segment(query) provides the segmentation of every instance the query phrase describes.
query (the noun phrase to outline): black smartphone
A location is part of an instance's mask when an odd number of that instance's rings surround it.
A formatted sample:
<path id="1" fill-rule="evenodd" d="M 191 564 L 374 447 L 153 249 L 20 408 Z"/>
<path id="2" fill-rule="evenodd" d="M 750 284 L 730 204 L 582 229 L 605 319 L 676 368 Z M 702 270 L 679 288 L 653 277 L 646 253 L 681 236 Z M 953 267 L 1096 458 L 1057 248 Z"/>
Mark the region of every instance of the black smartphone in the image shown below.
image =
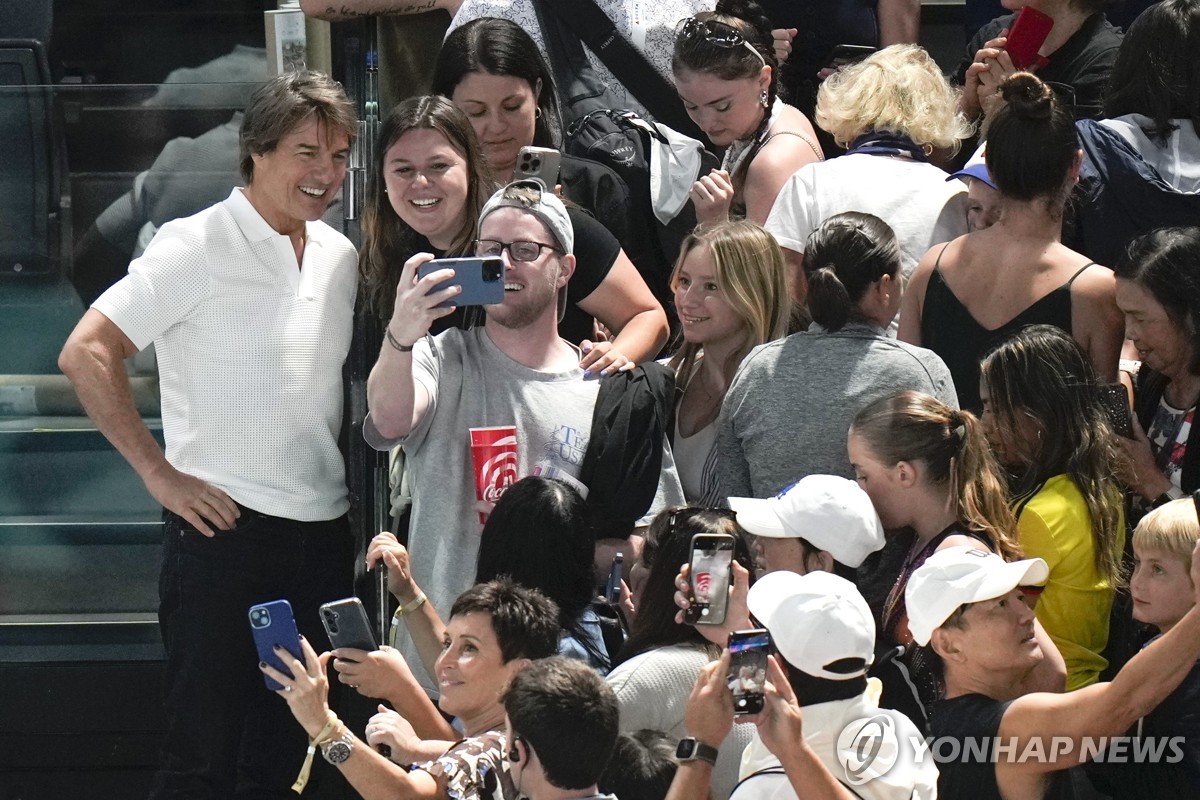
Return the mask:
<path id="1" fill-rule="evenodd" d="M 730 534 L 718 534 L 698 533 L 692 537 L 689 576 L 689 607 L 685 613 L 685 620 L 690 624 L 723 624 L 725 620 L 735 540 Z"/>
<path id="2" fill-rule="evenodd" d="M 546 189 L 553 191 L 559 179 L 561 156 L 560 151 L 549 148 L 530 146 L 525 146 L 519 149 L 514 179 L 538 179 Z"/>
<path id="3" fill-rule="evenodd" d="M 732 632 L 727 643 L 731 655 L 727 683 L 733 696 L 735 714 L 753 714 L 763 710 L 766 675 L 771 642 L 769 632 L 763 628 Z"/>
<path id="4" fill-rule="evenodd" d="M 1108 418 L 1116 433 L 1125 438 L 1133 439 L 1133 433 L 1128 392 L 1123 384 L 1104 384 L 1100 386 L 1101 403 Z"/>
<path id="5" fill-rule="evenodd" d="M 326 603 L 320 606 L 320 614 L 322 623 L 334 648 L 351 648 L 368 651 L 377 650 L 378 646 L 372 633 L 369 618 L 361 601 L 356 597 Z"/>
<path id="6" fill-rule="evenodd" d="M 621 583 L 623 576 L 623 553 L 617 552 L 612 561 L 606 585 L 605 598 L 609 603 L 615 603 L 620 600 L 621 588 Z"/>
<path id="7" fill-rule="evenodd" d="M 266 662 L 284 674 L 292 674 L 291 668 L 283 663 L 273 648 L 278 644 L 303 663 L 304 659 L 300 643 L 300 638 L 289 601 L 278 600 L 252 606 L 249 611 L 249 618 L 252 634 L 260 661 Z M 267 686 L 270 690 L 277 690 L 284 687 L 269 676 L 263 675 Z"/>
<path id="8" fill-rule="evenodd" d="M 441 269 L 449 268 L 455 271 L 454 277 L 432 288 L 430 293 L 439 291 L 454 285 L 462 285 L 462 292 L 452 299 L 439 304 L 439 307 L 485 305 L 493 305 L 502 303 L 504 298 L 503 263 L 499 257 L 462 257 L 454 258 L 435 259 L 422 264 L 418 269 L 418 276 L 422 278 Z"/>
<path id="9" fill-rule="evenodd" d="M 835 70 L 848 65 L 859 62 L 876 52 L 876 48 L 864 45 L 839 44 L 834 46 L 828 67 Z"/>

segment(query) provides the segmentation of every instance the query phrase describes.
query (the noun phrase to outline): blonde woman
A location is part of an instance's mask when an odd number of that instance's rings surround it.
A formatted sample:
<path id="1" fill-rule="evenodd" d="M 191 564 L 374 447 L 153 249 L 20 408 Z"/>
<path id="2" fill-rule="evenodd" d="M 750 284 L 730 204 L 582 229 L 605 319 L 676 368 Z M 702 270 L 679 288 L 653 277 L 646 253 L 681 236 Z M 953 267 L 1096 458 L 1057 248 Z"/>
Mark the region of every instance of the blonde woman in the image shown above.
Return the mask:
<path id="1" fill-rule="evenodd" d="M 804 298 L 802 259 L 806 239 L 823 221 L 840 212 L 855 211 L 876 215 L 893 229 L 900 247 L 902 270 L 905 280 L 929 247 L 966 233 L 967 195 L 961 181 L 946 182 L 946 173 L 929 162 L 934 150 L 955 152 L 972 129 L 957 109 L 957 95 L 927 52 L 916 45 L 893 45 L 827 78 L 819 90 L 815 121 L 849 151 L 845 156 L 801 167 L 781 189 L 764 226 L 783 246 L 798 300 Z"/>
<path id="2" fill-rule="evenodd" d="M 669 364 L 676 371 L 678 392 L 674 438 L 674 453 L 687 501 L 713 506 L 719 498 L 716 485 L 716 422 L 727 389 L 739 364 L 753 347 L 784 336 L 790 307 L 782 253 L 772 237 L 762 228 L 750 221 L 733 221 L 698 227 L 684 242 L 671 281 L 684 342 Z"/>

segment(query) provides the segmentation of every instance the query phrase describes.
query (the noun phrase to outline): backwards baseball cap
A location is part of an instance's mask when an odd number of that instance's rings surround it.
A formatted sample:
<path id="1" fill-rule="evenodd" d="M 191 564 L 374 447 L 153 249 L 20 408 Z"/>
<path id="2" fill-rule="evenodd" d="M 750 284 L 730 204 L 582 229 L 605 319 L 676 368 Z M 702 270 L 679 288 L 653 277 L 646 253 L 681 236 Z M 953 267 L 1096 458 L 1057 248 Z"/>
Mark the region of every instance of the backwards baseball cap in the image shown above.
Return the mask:
<path id="1" fill-rule="evenodd" d="M 769 538 L 803 538 L 819 549 L 830 552 L 838 562 L 853 568 L 860 566 L 867 556 L 883 547 L 884 537 L 882 524 L 868 496 L 854 481 L 831 475 L 810 475 L 791 485 L 773 498 L 764 499 L 728 497 L 730 507 L 737 513 L 737 521 L 748 533 Z"/>
<path id="2" fill-rule="evenodd" d="M 909 630 L 918 645 L 928 645 L 934 630 L 942 625 L 960 606 L 1001 597 L 1019 586 L 1038 586 L 1044 584 L 1049 574 L 1048 564 L 1040 558 L 1006 562 L 1001 557 L 983 549 L 960 546 L 935 552 L 911 576 L 904 591 Z"/>
<path id="3" fill-rule="evenodd" d="M 986 142 L 983 142 L 960 171 L 952 173 L 946 180 L 948 181 L 955 178 L 962 178 L 971 177 L 982 181 L 994 190 L 998 188 L 991 176 L 986 164 L 985 157 Z"/>
<path id="4" fill-rule="evenodd" d="M 853 583 L 832 573 L 817 571 L 802 576 L 792 572 L 779 571 L 765 575 L 750 588 L 747 600 L 750 612 L 767 628 L 779 653 L 792 666 L 809 675 L 832 680 L 846 680 L 864 675 L 873 661 L 876 629 L 871 610 Z"/>
<path id="5" fill-rule="evenodd" d="M 537 217 L 546 227 L 564 253 L 572 254 L 574 241 L 573 228 L 565 204 L 537 179 L 523 179 L 509 184 L 496 191 L 485 204 L 479 216 L 480 228 L 487 216 L 498 209 L 508 207 L 521 209 Z M 527 189 L 534 193 L 536 199 L 531 203 L 512 190 L 519 188 Z"/>

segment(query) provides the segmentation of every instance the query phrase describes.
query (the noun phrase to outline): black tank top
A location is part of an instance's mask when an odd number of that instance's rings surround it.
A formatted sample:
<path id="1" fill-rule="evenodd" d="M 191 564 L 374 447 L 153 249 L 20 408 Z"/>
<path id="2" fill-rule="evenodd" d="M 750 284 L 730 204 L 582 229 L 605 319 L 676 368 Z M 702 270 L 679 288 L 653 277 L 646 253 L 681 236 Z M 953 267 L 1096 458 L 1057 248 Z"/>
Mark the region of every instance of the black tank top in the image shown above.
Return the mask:
<path id="1" fill-rule="evenodd" d="M 1002 719 L 1010 703 L 996 700 L 981 694 L 969 694 L 934 703 L 930 716 L 930 732 L 934 740 L 931 746 L 936 758 L 939 772 L 938 795 L 944 798 L 970 798 L 974 800 L 1002 800 L 996 779 L 994 759 L 996 755 L 994 745 Z M 1053 773 L 1042 796 L 1046 800 L 1074 800 L 1073 773 L 1079 772 L 1078 767 Z M 1048 753 L 1052 744 L 1048 741 L 1044 743 L 1044 750 Z M 940 739 L 957 741 L 958 746 L 946 741 Z M 1019 757 L 1019 750 L 1012 758 Z"/>
<path id="2" fill-rule="evenodd" d="M 1043 296 L 998 328 L 988 329 L 979 324 L 946 283 L 940 271 L 940 260 L 945 251 L 943 247 L 926 289 L 921 322 L 921 345 L 939 355 L 949 368 L 961 408 L 979 414 L 982 406 L 979 393 L 979 362 L 992 347 L 1026 325 L 1045 324 L 1056 326 L 1069 334 L 1071 330 L 1071 287 L 1075 279 L 1093 264 L 1089 263 L 1076 272 L 1067 282 Z"/>

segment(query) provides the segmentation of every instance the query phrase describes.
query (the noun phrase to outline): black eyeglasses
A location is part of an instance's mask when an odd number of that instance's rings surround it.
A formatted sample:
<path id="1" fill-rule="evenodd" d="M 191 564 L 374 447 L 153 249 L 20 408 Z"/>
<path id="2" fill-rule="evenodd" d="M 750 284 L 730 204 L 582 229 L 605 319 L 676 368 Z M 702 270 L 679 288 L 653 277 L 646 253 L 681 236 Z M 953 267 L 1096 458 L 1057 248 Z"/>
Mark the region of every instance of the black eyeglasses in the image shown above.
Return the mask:
<path id="1" fill-rule="evenodd" d="M 498 240 L 484 239 L 477 239 L 474 244 L 476 256 L 487 257 L 499 257 L 503 251 L 507 250 L 512 260 L 518 262 L 531 262 L 536 260 L 540 255 L 543 248 L 549 249 L 556 252 L 561 252 L 559 248 L 553 245 L 537 242 L 521 240 L 510 242 L 502 242 Z"/>
<path id="2" fill-rule="evenodd" d="M 676 29 L 677 37 L 688 39 L 699 37 L 713 46 L 728 49 L 744 46 L 765 66 L 765 58 L 746 38 L 744 34 L 734 26 L 715 20 L 700 20 L 693 17 L 680 20 Z"/>

